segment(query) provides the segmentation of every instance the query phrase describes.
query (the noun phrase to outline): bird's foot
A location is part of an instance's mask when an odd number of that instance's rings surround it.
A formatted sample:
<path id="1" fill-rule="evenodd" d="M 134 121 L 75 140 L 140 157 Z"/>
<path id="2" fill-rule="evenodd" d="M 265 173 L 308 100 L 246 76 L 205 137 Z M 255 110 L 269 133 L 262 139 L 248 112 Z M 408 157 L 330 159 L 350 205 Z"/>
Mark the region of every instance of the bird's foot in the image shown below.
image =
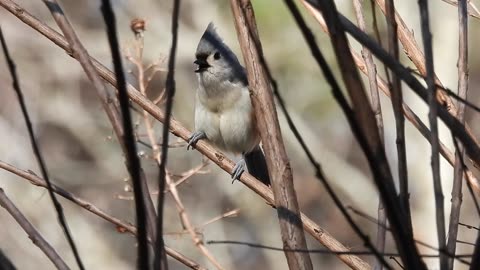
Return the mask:
<path id="1" fill-rule="evenodd" d="M 188 140 L 187 150 L 189 150 L 191 146 L 193 150 L 194 145 L 199 141 L 199 140 L 207 138 L 205 132 L 201 131 L 199 132 L 194 132 Z"/>
<path id="2" fill-rule="evenodd" d="M 241 160 L 237 162 L 233 170 L 232 175 L 232 184 L 236 181 L 234 180 L 239 180 L 240 177 L 243 172 L 245 171 L 246 163 L 244 159 L 241 159 Z"/>

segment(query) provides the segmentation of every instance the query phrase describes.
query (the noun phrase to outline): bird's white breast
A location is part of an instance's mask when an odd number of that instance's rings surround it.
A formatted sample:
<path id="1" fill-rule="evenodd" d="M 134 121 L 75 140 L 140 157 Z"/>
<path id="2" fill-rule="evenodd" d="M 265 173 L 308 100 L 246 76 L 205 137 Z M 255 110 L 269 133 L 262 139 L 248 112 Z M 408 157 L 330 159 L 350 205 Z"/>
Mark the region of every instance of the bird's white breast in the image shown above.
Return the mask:
<path id="1" fill-rule="evenodd" d="M 249 91 L 248 88 L 240 83 L 233 83 L 229 81 L 217 82 L 211 80 L 215 78 L 209 77 L 207 73 L 199 76 L 199 87 L 197 91 L 195 114 L 195 129 L 206 133 L 208 139 L 216 146 L 224 150 L 236 153 L 249 152 L 259 143 L 259 137 L 255 125 Z"/>

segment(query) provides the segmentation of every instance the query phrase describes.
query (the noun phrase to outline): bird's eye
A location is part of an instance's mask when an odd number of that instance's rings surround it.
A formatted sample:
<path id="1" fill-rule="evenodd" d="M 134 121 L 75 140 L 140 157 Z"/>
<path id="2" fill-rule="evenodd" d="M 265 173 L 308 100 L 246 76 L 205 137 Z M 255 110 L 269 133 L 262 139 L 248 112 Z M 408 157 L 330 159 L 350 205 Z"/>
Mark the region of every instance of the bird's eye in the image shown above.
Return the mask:
<path id="1" fill-rule="evenodd" d="M 214 59 L 216 60 L 220 59 L 221 56 L 219 52 L 216 52 L 214 55 Z"/>

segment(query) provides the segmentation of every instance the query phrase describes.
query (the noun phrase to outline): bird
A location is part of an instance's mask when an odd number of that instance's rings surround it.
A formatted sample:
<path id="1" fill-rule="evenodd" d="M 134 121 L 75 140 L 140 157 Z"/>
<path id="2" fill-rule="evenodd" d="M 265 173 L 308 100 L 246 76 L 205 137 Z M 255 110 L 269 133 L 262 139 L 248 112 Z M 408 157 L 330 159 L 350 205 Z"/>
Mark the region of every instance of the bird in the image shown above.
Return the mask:
<path id="1" fill-rule="evenodd" d="M 246 72 L 245 68 L 241 65 L 233 51 L 229 48 L 218 34 L 213 23 L 209 23 L 197 46 L 194 64 L 198 65 L 195 71 L 198 81 L 195 100 L 195 129 L 188 141 L 187 149 L 194 146 L 200 139 L 205 139 L 219 149 L 236 154 L 241 154 L 242 158 L 236 163 L 232 175 L 233 182 L 239 179 L 246 167 L 249 173 L 268 186 L 270 182 L 267 165 L 264 154 L 260 146 L 260 136 L 257 128 L 255 116 L 251 101 Z"/>

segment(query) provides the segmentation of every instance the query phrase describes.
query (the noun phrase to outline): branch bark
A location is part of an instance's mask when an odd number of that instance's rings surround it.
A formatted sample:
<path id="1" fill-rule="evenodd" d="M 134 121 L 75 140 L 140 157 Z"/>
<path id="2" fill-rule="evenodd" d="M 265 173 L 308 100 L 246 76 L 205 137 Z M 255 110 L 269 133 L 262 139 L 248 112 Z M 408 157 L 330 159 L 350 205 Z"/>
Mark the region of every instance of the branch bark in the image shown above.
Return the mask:
<path id="1" fill-rule="evenodd" d="M 65 16 L 61 8 L 55 0 L 44 0 L 52 15 L 60 28 L 65 35 L 66 39 L 66 49 L 70 55 L 79 61 L 87 76 L 91 81 L 112 125 L 115 134 L 123 152 L 127 157 L 129 152 L 127 144 L 124 139 L 125 134 L 125 130 L 122 124 L 122 120 L 114 102 L 115 98 L 110 95 L 101 79 L 98 75 L 88 53 L 80 42 L 68 20 Z M 143 224 L 145 218 L 143 214 L 146 209 L 146 221 L 148 233 L 151 237 L 155 237 L 155 221 L 156 217 L 155 210 L 150 195 L 144 172 L 139 165 L 139 179 L 132 177 L 135 195 L 137 208 L 136 214 L 141 216 L 139 218 Z M 16 6 L 14 2 L 9 1 L 5 3 L 11 8 L 16 8 L 18 12 L 21 8 Z M 139 237 L 145 240 L 143 233 L 143 229 L 141 227 Z M 130 171 L 131 164 L 127 163 L 127 169 Z"/>
<path id="2" fill-rule="evenodd" d="M 436 98 L 437 88 L 435 85 L 434 72 L 434 61 L 433 54 L 432 35 L 430 31 L 430 23 L 428 3 L 427 0 L 420 0 L 418 1 L 420 13 L 421 27 L 423 39 L 425 55 L 426 73 L 426 78 L 428 94 L 429 114 L 428 114 L 431 132 L 431 162 L 435 200 L 435 207 L 438 245 L 440 250 L 446 250 L 445 227 L 444 198 L 442 188 L 440 174 L 439 145 L 438 123 L 437 119 L 438 111 Z M 442 253 L 440 253 L 440 270 L 447 270 L 448 266 L 448 258 Z"/>
<path id="3" fill-rule="evenodd" d="M 393 72 L 387 72 L 387 79 L 390 73 L 392 79 L 389 83 L 391 87 L 392 98 L 391 98 L 394 114 L 396 126 L 396 140 L 398 161 L 399 191 L 399 197 L 406 214 L 408 224 L 411 230 L 412 225 L 409 202 L 407 160 L 406 153 L 405 130 L 405 120 L 402 113 L 403 96 L 400 78 Z M 397 24 L 395 20 L 395 6 L 393 0 L 387 0 L 386 9 L 386 14 L 388 38 L 388 52 L 399 62 L 399 50 L 397 34 Z"/>
<path id="4" fill-rule="evenodd" d="M 54 264 L 57 269 L 62 270 L 70 270 L 70 269 L 63 260 L 54 249 L 41 235 L 27 219 L 7 196 L 2 188 L 0 188 L 0 205 L 8 211 L 9 213 L 17 222 L 27 234 L 32 241 L 50 260 Z M 46 182 L 45 187 L 47 188 Z"/>
<path id="5" fill-rule="evenodd" d="M 288 251 L 298 249 L 307 249 L 297 198 L 293 183 L 293 177 L 290 165 L 283 142 L 275 106 L 271 84 L 266 73 L 264 65 L 258 60 L 263 53 L 257 30 L 253 9 L 249 0 L 230 0 L 231 6 L 234 16 L 236 30 L 246 66 L 252 103 L 255 112 L 256 122 L 263 144 L 274 196 L 275 206 L 277 210 L 285 255 L 290 269 L 314 269 L 308 253 Z"/>
<path id="6" fill-rule="evenodd" d="M 78 197 L 74 194 L 52 183 L 52 190 L 57 194 L 97 216 L 112 224 L 116 225 L 117 230 L 124 230 L 135 236 L 137 235 L 137 228 L 134 226 L 110 215 L 102 210 L 92 203 Z M 4 162 L 0 161 L 0 168 L 18 176 L 23 179 L 27 180 L 30 184 L 41 187 L 47 188 L 46 181 L 30 171 L 25 171 Z M 197 270 L 206 270 L 200 265 L 177 251 L 165 246 L 167 255 L 175 259 L 189 268 Z M 152 246 L 153 241 L 149 238 L 149 242 Z"/>
<path id="7" fill-rule="evenodd" d="M 385 145 L 384 140 L 384 128 L 381 105 L 379 96 L 376 67 L 371 53 L 366 47 L 362 47 L 361 55 L 366 66 L 366 73 L 369 81 L 371 105 L 376 119 L 379 135 L 383 145 Z M 376 239 L 376 245 L 378 252 L 382 253 L 385 251 L 386 231 L 387 217 L 385 208 L 380 195 L 379 198 L 377 214 L 378 220 Z M 353 0 L 354 7 L 358 25 L 361 30 L 366 31 L 365 19 L 363 13 L 362 0 Z M 383 270 L 383 263 L 377 258 L 375 261 L 374 270 Z"/>
<path id="8" fill-rule="evenodd" d="M 9 70 L 12 78 L 13 87 L 18 98 L 19 104 L 24 118 L 33 152 L 43 176 L 46 180 L 48 187 L 48 193 L 52 201 L 57 217 L 59 224 L 65 235 L 67 241 L 73 253 L 75 259 L 80 270 L 84 270 L 84 266 L 80 256 L 79 252 L 72 235 L 69 229 L 67 221 L 65 217 L 63 208 L 62 206 L 56 197 L 54 192 L 51 191 L 51 182 L 45 161 L 44 160 L 42 153 L 35 137 L 33 127 L 27 108 L 16 70 L 16 66 L 9 53 L 7 45 L 1 29 L 0 27 L 0 40 L 7 64 Z"/>
<path id="9" fill-rule="evenodd" d="M 415 66 L 420 74 L 425 77 L 427 73 L 426 68 L 425 57 L 414 37 L 412 31 L 410 31 L 408 27 L 399 14 L 395 10 L 395 19 L 398 25 L 398 37 L 403 47 L 405 53 L 409 58 Z M 441 105 L 452 115 L 456 117 L 458 113 L 458 109 L 457 108 L 449 96 L 443 91 L 436 91 L 436 98 Z M 480 147 L 480 144 L 477 138 L 476 138 L 468 125 L 465 125 L 465 129 L 468 135 L 471 137 L 477 148 Z M 384 0 L 376 0 L 377 5 L 378 5 L 384 14 L 386 13 Z M 434 73 L 435 84 L 443 88 L 443 85 L 437 76 Z M 472 160 L 478 168 L 478 161 Z"/>
<path id="10" fill-rule="evenodd" d="M 452 197 L 451 201 L 452 203 L 450 216 L 447 245 L 446 248 L 449 253 L 454 254 L 456 253 L 456 246 L 460 214 L 460 210 L 462 202 L 463 163 L 462 161 L 464 153 L 463 145 L 458 142 L 458 151 L 456 151 L 456 155 L 454 169 L 454 180 L 451 195 Z M 468 84 L 468 25 L 467 0 L 460 0 L 458 4 L 459 30 L 459 47 L 458 70 L 458 96 L 464 99 L 467 99 Z M 465 106 L 462 102 L 458 102 L 457 105 L 458 109 L 458 113 L 457 117 L 461 123 L 465 123 L 465 119 L 464 115 L 465 111 Z M 454 264 L 454 260 L 449 257 L 448 264 L 448 268 L 453 270 Z"/>
<path id="11" fill-rule="evenodd" d="M 327 26 L 331 34 L 331 40 L 340 69 L 352 104 L 352 108 L 347 108 L 346 100 L 342 100 L 342 93 L 332 74 L 322 65 L 321 61 L 317 59 L 331 87 L 335 97 L 342 108 L 356 138 L 363 150 L 368 161 L 373 177 L 386 208 L 388 217 L 392 228 L 392 233 L 401 257 L 408 269 L 422 269 L 426 268 L 420 257 L 417 249 L 413 241 L 413 233 L 405 222 L 406 213 L 397 199 L 393 178 L 386 158 L 386 154 L 377 129 L 373 112 L 368 104 L 367 98 L 358 72 L 354 65 L 353 57 L 350 51 L 343 24 L 344 18 L 340 16 L 333 0 L 320 0 L 318 1 L 311 1 L 315 7 L 322 11 Z M 320 53 L 315 41 L 307 40 L 313 56 L 317 58 Z"/>
<path id="12" fill-rule="evenodd" d="M 23 22 L 50 40 L 65 51 L 69 52 L 70 48 L 64 37 L 34 17 L 26 10 L 11 0 L 0 0 L 0 5 Z M 332 251 L 348 251 L 350 250 L 333 237 L 325 230 L 301 212 L 300 215 L 304 229 L 320 243 Z M 206 157 L 211 160 L 222 169 L 231 174 L 235 164 L 224 155 L 209 144 L 201 140 L 196 144 L 195 149 L 202 153 Z M 152 115 L 154 118 L 163 123 L 165 122 L 165 116 L 161 109 L 152 102 L 144 97 L 140 92 L 131 85 L 127 85 L 127 89 L 130 99 Z M 263 198 L 269 205 L 274 205 L 273 195 L 270 189 L 260 183 L 248 173 L 243 173 L 239 180 L 254 192 Z M 357 256 L 344 254 L 337 254 L 338 257 L 346 264 L 353 269 L 370 269 L 369 264 Z M 116 87 L 116 80 L 114 75 L 110 70 L 93 58 L 90 58 L 98 74 L 107 82 Z M 170 124 L 170 132 L 174 135 L 186 141 L 190 138 L 191 132 L 184 127 L 181 123 L 172 118 Z"/>
<path id="13" fill-rule="evenodd" d="M 406 118 L 416 127 L 423 137 L 430 141 L 430 131 L 428 128 L 421 120 L 406 103 L 403 103 L 403 112 Z M 301 2 L 305 7 L 312 15 L 317 21 L 320 25 L 323 31 L 329 34 L 329 33 L 322 15 L 313 7 L 304 0 Z M 473 190 L 480 196 L 480 182 L 475 176 L 472 171 L 467 168 L 465 171 L 465 176 L 467 180 L 470 184 Z M 351 48 L 350 49 L 352 52 L 355 63 L 361 72 L 367 75 L 367 71 L 366 64 L 362 57 Z M 455 161 L 454 154 L 440 141 L 440 152 L 445 159 L 453 166 Z M 388 98 L 391 98 L 391 94 L 386 81 L 381 77 L 377 73 L 377 80 L 379 88 Z"/>

